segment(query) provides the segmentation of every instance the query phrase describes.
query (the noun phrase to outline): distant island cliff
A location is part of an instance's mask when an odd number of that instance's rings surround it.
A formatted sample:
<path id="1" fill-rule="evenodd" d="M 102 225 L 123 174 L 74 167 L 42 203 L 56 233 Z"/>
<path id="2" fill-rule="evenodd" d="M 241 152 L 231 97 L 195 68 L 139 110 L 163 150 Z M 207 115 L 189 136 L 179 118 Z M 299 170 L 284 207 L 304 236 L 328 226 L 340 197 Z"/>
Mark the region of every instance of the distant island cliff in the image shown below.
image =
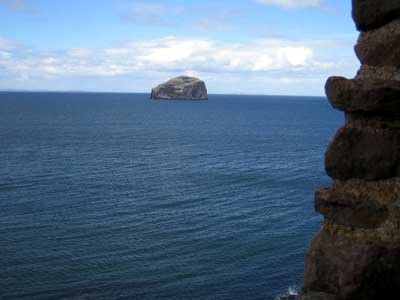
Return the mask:
<path id="1" fill-rule="evenodd" d="M 208 98 L 207 89 L 204 81 L 194 77 L 183 76 L 179 76 L 157 86 L 152 89 L 150 99 L 169 100 L 178 99 L 183 100 L 207 100 Z"/>

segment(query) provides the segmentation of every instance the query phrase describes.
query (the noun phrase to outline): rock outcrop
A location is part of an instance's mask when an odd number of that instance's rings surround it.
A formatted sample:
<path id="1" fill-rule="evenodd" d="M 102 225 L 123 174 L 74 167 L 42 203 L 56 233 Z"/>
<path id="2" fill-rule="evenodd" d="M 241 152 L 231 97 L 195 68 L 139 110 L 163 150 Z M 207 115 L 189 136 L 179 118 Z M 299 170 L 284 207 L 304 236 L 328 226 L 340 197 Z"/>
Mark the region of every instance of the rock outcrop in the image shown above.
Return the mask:
<path id="1" fill-rule="evenodd" d="M 322 228 L 313 241 L 306 257 L 304 285 L 302 297 L 309 300 L 366 300 L 395 299 L 400 293 L 400 52 L 400 0 L 353 0 L 353 15 L 357 28 L 362 31 L 355 49 L 356 53 L 362 64 L 360 71 L 354 79 L 335 77 L 329 78 L 326 85 L 326 93 L 333 107 L 344 112 L 346 117 L 345 125 L 338 130 L 325 155 L 325 164 L 328 175 L 334 179 L 331 187 L 319 189 L 315 194 L 315 210 L 325 218 Z"/>
<path id="2" fill-rule="evenodd" d="M 197 100 L 207 100 L 208 98 L 207 89 L 205 84 L 202 80 L 192 77 L 180 76 L 163 83 L 152 89 L 151 94 L 151 99 L 164 99 L 169 100 L 174 99 Z"/>
<path id="3" fill-rule="evenodd" d="M 364 31 L 366 31 L 380 27 L 393 20 L 400 17 L 400 2 L 397 0 L 352 0 L 353 9 L 352 12 L 353 18 L 356 24 L 357 29 Z"/>

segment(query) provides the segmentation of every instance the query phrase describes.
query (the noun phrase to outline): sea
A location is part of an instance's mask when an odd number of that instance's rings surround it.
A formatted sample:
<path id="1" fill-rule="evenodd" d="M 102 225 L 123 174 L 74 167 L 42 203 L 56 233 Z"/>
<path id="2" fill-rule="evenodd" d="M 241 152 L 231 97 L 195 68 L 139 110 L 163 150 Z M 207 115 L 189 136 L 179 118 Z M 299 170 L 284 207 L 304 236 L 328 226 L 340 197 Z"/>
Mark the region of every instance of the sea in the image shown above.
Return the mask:
<path id="1" fill-rule="evenodd" d="M 343 120 L 343 114 L 333 110 L 324 97 L 210 95 L 209 101 L 149 101 L 149 94 L 94 93 L 0 92 L 0 300 L 31 300 L 54 299 L 77 300 L 130 299 L 137 300 L 269 300 L 302 287 L 305 254 L 309 244 L 321 225 L 323 218 L 314 212 L 313 196 L 315 188 L 328 186 L 332 180 L 325 175 L 323 163 L 325 149 Z"/>

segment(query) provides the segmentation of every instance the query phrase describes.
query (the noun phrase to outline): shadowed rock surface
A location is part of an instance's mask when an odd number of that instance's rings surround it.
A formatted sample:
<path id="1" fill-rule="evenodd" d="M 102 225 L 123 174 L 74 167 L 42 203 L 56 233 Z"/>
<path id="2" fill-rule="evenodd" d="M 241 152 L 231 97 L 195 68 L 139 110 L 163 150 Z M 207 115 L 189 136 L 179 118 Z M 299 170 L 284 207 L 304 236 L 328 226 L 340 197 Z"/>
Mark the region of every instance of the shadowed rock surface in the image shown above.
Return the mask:
<path id="1" fill-rule="evenodd" d="M 363 178 L 369 180 L 377 180 L 400 176 L 400 133 L 399 129 L 383 129 L 371 127 L 362 127 L 349 123 L 339 130 L 333 141 L 330 144 L 325 156 L 325 165 L 327 173 L 331 178 L 343 180 L 354 178 Z"/>
<path id="2" fill-rule="evenodd" d="M 311 243 L 305 262 L 304 288 L 301 293 L 302 300 L 368 300 L 397 299 L 400 292 L 400 99 L 400 0 L 353 0 L 353 17 L 357 26 L 362 32 L 355 49 L 362 65 L 355 79 L 336 77 L 329 78 L 326 85 L 326 93 L 333 107 L 345 112 L 346 121 L 344 126 L 340 128 L 328 147 L 325 157 L 325 167 L 328 175 L 334 179 L 331 187 L 319 189 L 315 194 L 315 210 L 324 216 L 325 221 L 322 228 Z"/>
<path id="3" fill-rule="evenodd" d="M 358 30 L 366 31 L 374 29 L 380 27 L 384 25 L 392 20 L 400 17 L 400 1 L 396 0 L 352 0 L 353 9 L 352 14 Z"/>
<path id="4" fill-rule="evenodd" d="M 364 300 L 367 299 L 394 299 L 390 296 L 397 295 L 400 291 L 399 278 L 400 268 L 400 248 L 391 248 L 363 239 L 363 236 L 357 237 L 347 230 L 345 226 L 335 225 L 326 220 L 322 230 L 312 243 L 306 258 L 306 271 L 305 286 L 313 286 L 314 291 L 323 291 L 326 293 L 335 295 L 340 299 Z"/>
<path id="5" fill-rule="evenodd" d="M 205 83 L 201 80 L 197 78 L 184 76 L 180 76 L 163 83 L 152 89 L 151 94 L 151 99 L 161 99 L 170 100 L 174 99 L 197 100 L 207 100 L 208 98 L 207 89 Z"/>

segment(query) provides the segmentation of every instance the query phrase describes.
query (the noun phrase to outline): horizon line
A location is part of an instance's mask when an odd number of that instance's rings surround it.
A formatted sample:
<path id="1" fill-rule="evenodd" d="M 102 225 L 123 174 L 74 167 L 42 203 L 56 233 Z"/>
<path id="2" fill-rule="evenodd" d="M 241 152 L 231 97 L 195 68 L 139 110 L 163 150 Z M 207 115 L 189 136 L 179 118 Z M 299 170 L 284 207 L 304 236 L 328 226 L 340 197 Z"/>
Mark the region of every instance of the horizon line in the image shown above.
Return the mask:
<path id="1" fill-rule="evenodd" d="M 79 90 L 36 90 L 14 89 L 0 89 L 0 93 L 7 93 L 5 92 L 14 93 L 88 93 L 92 94 L 96 93 L 101 94 L 151 94 L 148 92 L 131 92 L 125 91 L 127 92 L 121 91 L 101 91 Z M 271 96 L 294 97 L 308 97 L 323 98 L 327 96 L 323 95 L 295 95 L 273 94 L 258 94 L 236 93 L 210 93 L 207 95 L 216 95 L 216 96 L 220 95 L 243 96 Z"/>

